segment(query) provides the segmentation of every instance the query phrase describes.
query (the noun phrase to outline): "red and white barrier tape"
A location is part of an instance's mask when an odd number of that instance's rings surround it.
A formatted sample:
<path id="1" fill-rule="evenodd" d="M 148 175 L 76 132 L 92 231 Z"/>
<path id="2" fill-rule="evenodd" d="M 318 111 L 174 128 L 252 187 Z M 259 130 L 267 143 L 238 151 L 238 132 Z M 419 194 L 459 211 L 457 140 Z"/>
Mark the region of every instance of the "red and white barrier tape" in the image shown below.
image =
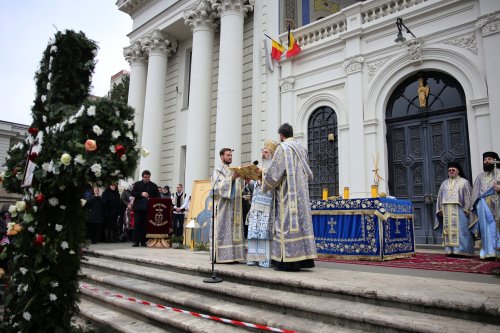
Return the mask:
<path id="1" fill-rule="evenodd" d="M 103 290 L 81 283 L 80 287 L 99 293 L 109 296 L 118 298 L 141 304 L 143 305 L 161 309 L 164 310 L 170 310 L 176 312 L 187 314 L 196 317 L 229 324 L 262 330 L 275 332 L 282 333 L 297 333 L 296 331 L 277 328 L 263 325 L 255 324 L 224 318 L 208 315 L 180 309 L 150 302 L 133 298 Z"/>

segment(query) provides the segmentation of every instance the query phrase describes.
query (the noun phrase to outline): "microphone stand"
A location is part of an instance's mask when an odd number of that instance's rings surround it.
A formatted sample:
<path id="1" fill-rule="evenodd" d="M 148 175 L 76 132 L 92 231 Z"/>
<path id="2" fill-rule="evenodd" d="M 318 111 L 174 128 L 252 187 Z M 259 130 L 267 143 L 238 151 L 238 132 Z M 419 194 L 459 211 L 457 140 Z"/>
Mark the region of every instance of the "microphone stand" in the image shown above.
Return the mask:
<path id="1" fill-rule="evenodd" d="M 211 239 L 212 243 L 211 252 L 211 276 L 208 278 L 203 279 L 204 284 L 205 283 L 219 283 L 223 281 L 223 279 L 219 277 L 217 277 L 217 275 L 214 269 L 215 259 L 215 242 L 214 238 L 215 230 L 215 209 L 216 211 L 215 204 L 215 187 L 221 174 L 220 171 L 214 183 L 211 191 L 212 195 L 212 218 L 211 229 L 212 235 Z"/>

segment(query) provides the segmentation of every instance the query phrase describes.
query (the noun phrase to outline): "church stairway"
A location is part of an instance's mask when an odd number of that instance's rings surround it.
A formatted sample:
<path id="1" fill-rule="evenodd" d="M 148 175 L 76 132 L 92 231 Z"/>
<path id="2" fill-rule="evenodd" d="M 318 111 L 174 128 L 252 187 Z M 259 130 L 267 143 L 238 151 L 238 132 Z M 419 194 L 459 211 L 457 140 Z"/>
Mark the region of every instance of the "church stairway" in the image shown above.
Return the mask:
<path id="1" fill-rule="evenodd" d="M 457 281 L 456 290 L 441 281 L 403 276 L 391 279 L 393 275 L 317 268 L 309 272 L 289 273 L 242 265 L 216 265 L 217 274 L 223 278 L 224 282 L 216 284 L 203 283 L 203 278 L 209 277 L 210 267 L 207 254 L 193 253 L 180 250 L 142 249 L 132 252 L 128 249 L 100 250 L 88 250 L 82 269 L 81 291 L 82 295 L 81 310 L 82 315 L 117 332 L 258 332 L 262 330 L 200 318 L 194 315 L 161 309 L 155 306 L 140 304 L 138 300 L 227 319 L 300 332 L 500 332 L 500 294 L 498 285 Z"/>

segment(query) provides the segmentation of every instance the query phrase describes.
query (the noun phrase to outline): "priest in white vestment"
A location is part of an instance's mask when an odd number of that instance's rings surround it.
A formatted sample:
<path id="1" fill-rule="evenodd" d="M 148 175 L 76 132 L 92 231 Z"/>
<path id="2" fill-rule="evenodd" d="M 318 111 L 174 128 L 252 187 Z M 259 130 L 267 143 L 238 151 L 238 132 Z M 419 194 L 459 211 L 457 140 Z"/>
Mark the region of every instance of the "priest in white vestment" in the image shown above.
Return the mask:
<path id="1" fill-rule="evenodd" d="M 220 153 L 221 165 L 214 169 L 211 180 L 214 192 L 215 204 L 215 235 L 214 244 L 210 246 L 215 246 L 214 250 L 216 263 L 232 263 L 245 260 L 245 247 L 243 241 L 242 200 L 242 190 L 244 185 L 244 181 L 231 171 L 229 167 L 232 161 L 232 149 L 228 148 L 221 148 Z M 212 243 L 212 236 L 210 240 Z"/>

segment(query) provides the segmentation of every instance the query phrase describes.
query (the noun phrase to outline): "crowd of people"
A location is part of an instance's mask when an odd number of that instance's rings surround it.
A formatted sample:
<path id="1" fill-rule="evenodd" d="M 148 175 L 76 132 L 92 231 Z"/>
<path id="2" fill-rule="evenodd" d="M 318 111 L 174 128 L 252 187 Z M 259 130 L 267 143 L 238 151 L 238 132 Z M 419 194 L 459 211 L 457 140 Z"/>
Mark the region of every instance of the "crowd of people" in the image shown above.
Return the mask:
<path id="1" fill-rule="evenodd" d="M 110 184 L 102 193 L 99 187 L 89 188 L 84 192 L 85 206 L 87 213 L 87 237 L 92 244 L 100 242 L 110 243 L 117 242 L 133 242 L 133 247 L 146 246 L 146 225 L 148 202 L 148 198 L 160 198 L 171 199 L 173 204 L 172 214 L 174 235 L 182 238 L 185 213 L 189 207 L 189 199 L 183 191 L 183 184 L 178 184 L 176 193 L 171 194 L 169 186 L 159 187 L 151 181 L 151 173 L 147 170 L 143 170 L 142 179 L 126 187 L 120 195 L 117 184 Z"/>
<path id="2" fill-rule="evenodd" d="M 459 163 L 455 162 L 448 163 L 448 178 L 441 184 L 437 200 L 435 229 L 442 228 L 443 242 L 447 256 L 474 256 L 475 240 L 481 239 L 481 246 L 479 255 L 481 259 L 494 259 L 500 257 L 499 207 L 500 177 L 496 169 L 500 160 L 497 152 L 484 152 L 483 157 L 483 171 L 476 178 L 472 187 L 466 178 Z"/>

